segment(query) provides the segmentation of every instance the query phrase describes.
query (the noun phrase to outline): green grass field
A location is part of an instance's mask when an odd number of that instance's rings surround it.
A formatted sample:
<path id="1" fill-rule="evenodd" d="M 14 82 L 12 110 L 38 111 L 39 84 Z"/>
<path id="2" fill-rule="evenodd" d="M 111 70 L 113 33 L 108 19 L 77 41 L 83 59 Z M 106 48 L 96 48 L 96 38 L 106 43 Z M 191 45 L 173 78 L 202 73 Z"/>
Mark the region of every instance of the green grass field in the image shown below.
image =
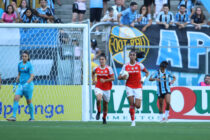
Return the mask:
<path id="1" fill-rule="evenodd" d="M 110 122 L 106 125 L 102 125 L 101 122 L 8 122 L 0 122 L 0 140 L 42 140 L 40 139 L 47 140 L 84 140 L 88 139 L 89 140 L 129 140 L 133 139 L 138 140 L 136 139 L 143 140 L 210 140 L 210 123 L 149 123 L 142 123 L 138 122 L 136 127 L 130 127 L 130 122 Z"/>

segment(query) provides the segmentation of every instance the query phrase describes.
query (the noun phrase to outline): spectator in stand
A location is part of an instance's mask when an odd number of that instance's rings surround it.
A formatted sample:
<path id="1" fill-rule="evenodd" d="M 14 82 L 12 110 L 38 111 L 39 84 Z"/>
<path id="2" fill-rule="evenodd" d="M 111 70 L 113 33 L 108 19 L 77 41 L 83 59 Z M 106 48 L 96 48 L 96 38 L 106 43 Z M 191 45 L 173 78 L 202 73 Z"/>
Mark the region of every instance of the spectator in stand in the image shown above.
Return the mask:
<path id="1" fill-rule="evenodd" d="M 122 0 L 115 0 L 115 5 L 113 6 L 112 7 L 114 11 L 114 14 L 118 15 L 118 14 L 126 9 L 123 5 Z"/>
<path id="2" fill-rule="evenodd" d="M 90 0 L 90 25 L 92 26 L 95 21 L 96 23 L 100 22 L 101 17 L 102 13 L 103 5 L 103 0 Z M 100 35 L 99 30 L 99 29 L 100 28 L 96 27 L 96 35 Z"/>
<path id="3" fill-rule="evenodd" d="M 163 9 L 164 4 L 168 4 L 168 0 L 155 0 L 155 5 L 156 5 L 155 9 L 156 7 L 154 17 L 155 19 L 157 16 Z M 168 7 L 169 7 L 169 6 L 168 5 Z"/>
<path id="4" fill-rule="evenodd" d="M 104 22 L 117 22 L 117 16 L 114 12 L 113 8 L 111 7 L 108 8 L 108 13 L 103 17 L 101 21 Z"/>
<path id="5" fill-rule="evenodd" d="M 28 9 L 27 8 L 25 12 L 24 12 L 22 17 L 20 21 L 22 22 L 20 23 L 38 23 L 39 21 L 37 17 L 33 14 L 33 10 L 29 8 Z"/>
<path id="6" fill-rule="evenodd" d="M 72 18 L 72 22 L 76 22 L 79 15 L 79 22 L 82 22 L 84 15 L 86 11 L 86 0 L 75 0 L 75 1 L 72 8 L 73 15 Z"/>
<path id="7" fill-rule="evenodd" d="M 203 10 L 199 7 L 197 7 L 195 13 L 191 18 L 191 25 L 192 23 L 195 27 L 195 29 L 199 29 L 199 31 L 202 27 L 202 25 L 204 25 L 206 21 L 205 22 L 206 18 L 204 14 L 203 15 Z"/>
<path id="8" fill-rule="evenodd" d="M 148 9 L 148 13 L 151 14 L 152 12 L 151 7 L 153 3 L 154 6 L 154 14 L 155 12 L 155 8 L 156 10 L 155 5 L 155 0 L 144 0 L 144 4 L 147 8 Z"/>
<path id="9" fill-rule="evenodd" d="M 51 9 L 53 13 L 54 15 L 55 13 L 54 0 L 47 0 L 47 7 Z M 58 5 L 59 5 L 59 4 L 58 3 Z"/>
<path id="10" fill-rule="evenodd" d="M 142 29 L 143 32 L 145 32 L 150 25 L 151 27 L 152 23 L 151 14 L 149 12 L 147 6 L 144 5 L 140 8 L 139 13 L 137 16 L 137 22 L 141 25 L 145 25 Z"/>
<path id="11" fill-rule="evenodd" d="M 180 2 L 178 8 L 179 10 L 181 5 L 185 5 L 186 7 L 186 11 L 189 17 L 189 21 L 190 19 L 194 13 L 195 12 L 194 8 L 195 0 L 180 0 Z"/>
<path id="12" fill-rule="evenodd" d="M 169 6 L 166 4 L 165 3 L 163 7 L 163 11 L 161 11 L 158 15 L 156 19 L 156 23 L 160 25 L 164 25 L 164 26 L 167 30 L 171 24 L 172 25 L 174 22 L 174 18 L 173 13 L 169 11 Z"/>
<path id="13" fill-rule="evenodd" d="M 37 8 L 37 12 L 40 14 L 38 14 L 39 18 L 39 22 L 42 23 L 49 23 L 53 22 L 54 19 L 52 10 L 51 9 L 47 7 L 47 1 L 45 0 L 39 0 L 40 6 L 40 8 Z"/>
<path id="14" fill-rule="evenodd" d="M 103 13 L 105 16 L 107 9 L 108 5 L 108 1 L 111 1 L 109 0 L 103 0 Z"/>
<path id="15" fill-rule="evenodd" d="M 16 2 L 13 1 L 11 5 L 13 5 L 13 7 L 18 18 L 18 21 L 21 21 L 23 14 L 26 10 L 28 6 L 27 4 L 27 0 L 21 0 L 21 2 L 19 6 L 19 8 L 17 8 Z"/>
<path id="16" fill-rule="evenodd" d="M 131 2 L 130 4 L 130 8 L 128 8 L 120 13 L 118 15 L 118 21 L 120 26 L 125 25 L 132 26 L 133 28 L 136 20 L 138 5 L 136 2 Z"/>
<path id="17" fill-rule="evenodd" d="M 17 17 L 14 11 L 14 9 L 12 5 L 8 5 L 5 12 L 3 13 L 2 18 L 0 22 L 5 23 L 11 23 L 18 22 Z"/>
<path id="18" fill-rule="evenodd" d="M 205 82 L 201 82 L 200 85 L 201 86 L 210 86 L 210 74 L 206 75 L 205 74 L 204 81 Z"/>
<path id="19" fill-rule="evenodd" d="M 0 10 L 0 21 L 2 18 L 2 14 L 3 16 L 4 11 L 1 7 Z"/>
<path id="20" fill-rule="evenodd" d="M 93 56 L 95 56 L 93 60 L 97 59 L 101 54 L 101 50 L 97 47 L 97 40 L 96 39 L 92 39 L 91 42 L 91 53 L 95 55 Z"/>
<path id="21" fill-rule="evenodd" d="M 185 28 L 188 23 L 189 19 L 188 14 L 184 11 L 186 11 L 186 6 L 185 5 L 181 5 L 179 10 L 180 11 L 176 13 L 175 22 L 175 23 L 178 27 L 180 29 Z"/>

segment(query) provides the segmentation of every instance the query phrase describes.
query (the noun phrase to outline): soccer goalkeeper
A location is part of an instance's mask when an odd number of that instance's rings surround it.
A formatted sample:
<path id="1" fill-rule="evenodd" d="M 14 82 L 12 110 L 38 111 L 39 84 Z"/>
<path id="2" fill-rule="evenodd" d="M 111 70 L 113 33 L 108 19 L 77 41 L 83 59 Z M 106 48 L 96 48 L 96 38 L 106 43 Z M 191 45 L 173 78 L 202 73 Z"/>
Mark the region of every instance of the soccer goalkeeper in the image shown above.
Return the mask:
<path id="1" fill-rule="evenodd" d="M 25 52 L 22 53 L 22 60 L 18 65 L 18 75 L 16 81 L 18 84 L 19 81 L 18 87 L 15 93 L 16 84 L 17 85 L 16 83 L 14 84 L 13 91 L 15 94 L 13 108 L 13 115 L 9 118 L 6 120 L 11 121 L 16 121 L 16 115 L 18 108 L 18 103 L 21 97 L 24 96 L 25 96 L 27 103 L 29 107 L 30 118 L 29 121 L 33 121 L 34 119 L 34 108 L 32 102 L 33 89 L 34 89 L 33 79 L 34 77 L 32 64 L 30 62 L 29 53 L 25 51 Z"/>

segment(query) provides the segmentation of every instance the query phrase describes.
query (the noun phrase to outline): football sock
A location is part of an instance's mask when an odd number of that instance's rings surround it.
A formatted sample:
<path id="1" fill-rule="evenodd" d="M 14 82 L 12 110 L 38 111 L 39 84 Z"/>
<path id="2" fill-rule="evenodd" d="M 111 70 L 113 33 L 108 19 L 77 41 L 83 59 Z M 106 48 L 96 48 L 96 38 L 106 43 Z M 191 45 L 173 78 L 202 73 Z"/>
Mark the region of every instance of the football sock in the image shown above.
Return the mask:
<path id="1" fill-rule="evenodd" d="M 101 101 L 97 101 L 97 109 L 100 114 L 101 111 Z"/>
<path id="2" fill-rule="evenodd" d="M 34 117 L 34 107 L 32 103 L 30 104 L 29 105 L 29 110 L 30 116 L 33 121 Z"/>
<path id="3" fill-rule="evenodd" d="M 107 116 L 107 112 L 103 112 L 103 117 L 105 120 Z"/>
<path id="4" fill-rule="evenodd" d="M 17 118 L 16 117 L 16 115 L 18 108 L 18 101 L 14 101 L 13 106 L 13 117 Z"/>
<path id="5" fill-rule="evenodd" d="M 168 118 L 169 114 L 169 110 L 166 110 L 165 113 L 165 118 Z"/>
<path id="6" fill-rule="evenodd" d="M 134 106 L 130 106 L 130 112 L 131 120 L 134 121 L 135 119 L 135 107 Z"/>

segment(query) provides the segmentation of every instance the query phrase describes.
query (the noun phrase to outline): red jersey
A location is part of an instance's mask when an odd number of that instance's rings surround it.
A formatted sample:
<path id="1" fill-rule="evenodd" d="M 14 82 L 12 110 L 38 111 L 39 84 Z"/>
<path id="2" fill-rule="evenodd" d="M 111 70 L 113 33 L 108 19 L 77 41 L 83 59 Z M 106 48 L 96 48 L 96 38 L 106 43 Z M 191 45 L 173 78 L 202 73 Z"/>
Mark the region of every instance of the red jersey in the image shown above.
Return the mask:
<path id="1" fill-rule="evenodd" d="M 113 76 L 114 74 L 112 68 L 109 66 L 105 66 L 105 68 L 101 68 L 99 65 L 97 68 L 96 66 L 93 70 L 93 72 L 95 72 L 97 76 L 97 80 L 96 87 L 101 89 L 102 90 L 111 90 L 112 86 L 112 81 L 108 82 L 102 83 L 100 81 L 101 78 L 106 79 L 110 79 L 112 75 Z"/>
<path id="2" fill-rule="evenodd" d="M 142 88 L 141 79 L 141 71 L 145 71 L 146 69 L 144 65 L 141 63 L 137 62 L 133 65 L 132 65 L 129 63 L 123 65 L 122 71 L 127 71 L 129 73 L 129 77 L 126 82 L 126 86 L 130 87 L 131 88 Z"/>

